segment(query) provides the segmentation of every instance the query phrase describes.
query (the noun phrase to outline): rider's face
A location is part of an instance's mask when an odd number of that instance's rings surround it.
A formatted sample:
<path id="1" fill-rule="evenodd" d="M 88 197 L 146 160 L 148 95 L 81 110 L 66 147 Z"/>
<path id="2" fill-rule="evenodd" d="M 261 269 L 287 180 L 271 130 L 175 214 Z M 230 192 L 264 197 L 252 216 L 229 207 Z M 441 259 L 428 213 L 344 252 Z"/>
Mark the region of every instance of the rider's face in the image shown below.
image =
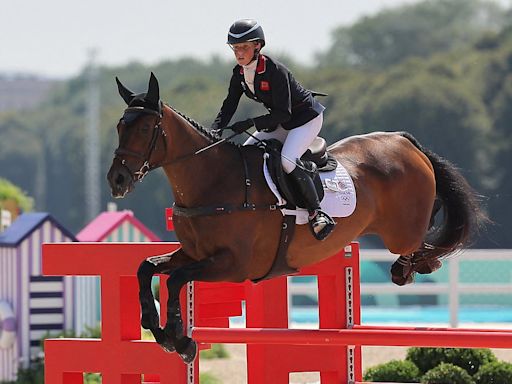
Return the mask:
<path id="1" fill-rule="evenodd" d="M 239 43 L 230 45 L 235 55 L 236 60 L 239 65 L 247 65 L 251 62 L 254 55 L 255 50 L 260 47 L 260 43 L 250 42 L 245 42 L 243 43 Z"/>

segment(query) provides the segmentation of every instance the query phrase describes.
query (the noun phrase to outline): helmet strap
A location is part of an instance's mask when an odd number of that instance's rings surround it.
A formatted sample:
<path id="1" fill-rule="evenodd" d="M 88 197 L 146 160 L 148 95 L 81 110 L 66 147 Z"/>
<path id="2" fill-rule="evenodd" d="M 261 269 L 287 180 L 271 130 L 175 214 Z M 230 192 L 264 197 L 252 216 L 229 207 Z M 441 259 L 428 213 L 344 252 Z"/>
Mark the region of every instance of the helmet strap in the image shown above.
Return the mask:
<path id="1" fill-rule="evenodd" d="M 257 60 L 259 53 L 261 49 L 262 48 L 257 48 L 254 50 L 254 54 L 252 59 L 251 62 L 255 60 Z"/>

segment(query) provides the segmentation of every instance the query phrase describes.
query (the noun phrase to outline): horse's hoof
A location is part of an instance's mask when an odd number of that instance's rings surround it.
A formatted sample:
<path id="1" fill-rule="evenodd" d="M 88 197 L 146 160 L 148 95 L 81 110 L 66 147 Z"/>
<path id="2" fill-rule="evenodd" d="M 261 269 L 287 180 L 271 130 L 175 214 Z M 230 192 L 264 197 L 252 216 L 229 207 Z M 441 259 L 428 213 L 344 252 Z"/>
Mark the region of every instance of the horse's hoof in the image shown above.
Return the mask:
<path id="1" fill-rule="evenodd" d="M 413 273 L 406 276 L 400 276 L 392 275 L 392 282 L 397 285 L 401 286 L 413 283 L 414 281 L 414 273 Z"/>
<path id="2" fill-rule="evenodd" d="M 197 344 L 194 340 L 190 339 L 189 340 L 188 344 L 182 352 L 179 352 L 179 354 L 183 360 L 186 364 L 192 363 L 195 359 L 197 355 Z"/>
<path id="3" fill-rule="evenodd" d="M 169 337 L 166 336 L 164 332 L 161 328 L 157 328 L 156 330 L 154 329 L 151 330 L 157 342 L 165 352 L 172 353 L 176 350 L 174 345 L 171 341 Z"/>
<path id="4" fill-rule="evenodd" d="M 159 344 L 164 351 L 168 353 L 173 353 L 175 352 L 175 348 L 174 345 L 171 344 L 173 343 L 165 342 L 161 344 Z"/>
<path id="5" fill-rule="evenodd" d="M 432 259 L 434 260 L 427 260 L 423 262 L 421 262 L 414 266 L 414 270 L 419 273 L 422 274 L 429 274 L 433 272 L 434 272 L 442 267 L 442 262 L 437 259 Z"/>
<path id="6" fill-rule="evenodd" d="M 409 257 L 401 256 L 393 263 L 390 271 L 391 275 L 392 282 L 400 286 L 412 283 L 414 280 L 414 275 L 415 271 L 413 269 L 411 261 Z"/>

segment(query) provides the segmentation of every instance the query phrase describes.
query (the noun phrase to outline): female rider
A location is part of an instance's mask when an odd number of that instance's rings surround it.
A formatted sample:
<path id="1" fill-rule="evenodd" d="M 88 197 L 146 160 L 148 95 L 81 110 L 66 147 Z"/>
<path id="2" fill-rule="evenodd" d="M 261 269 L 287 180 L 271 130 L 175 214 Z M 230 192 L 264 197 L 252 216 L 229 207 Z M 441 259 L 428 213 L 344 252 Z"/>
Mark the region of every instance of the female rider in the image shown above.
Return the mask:
<path id="1" fill-rule="evenodd" d="M 265 37 L 261 27 L 255 20 L 244 19 L 234 22 L 229 30 L 227 42 L 233 51 L 238 64 L 234 67 L 227 96 L 212 126 L 212 130 L 219 134 L 224 129 L 230 129 L 238 133 L 244 132 L 255 125 L 257 132 L 253 135 L 259 140 L 274 138 L 283 143 L 281 163 L 285 172 L 291 176 L 299 188 L 309 213 L 309 222 L 314 236 L 319 240 L 325 239 L 334 228 L 335 222 L 320 207 L 319 198 L 312 180 L 296 162 L 303 155 L 320 131 L 322 126 L 324 107 L 316 100 L 311 92 L 303 87 L 283 64 L 259 53 L 265 45 Z M 269 110 L 268 114 L 236 122 L 230 126 L 227 126 L 236 110 L 242 93 L 254 100 L 263 104 Z M 251 136 L 244 145 L 255 144 L 256 140 Z"/>

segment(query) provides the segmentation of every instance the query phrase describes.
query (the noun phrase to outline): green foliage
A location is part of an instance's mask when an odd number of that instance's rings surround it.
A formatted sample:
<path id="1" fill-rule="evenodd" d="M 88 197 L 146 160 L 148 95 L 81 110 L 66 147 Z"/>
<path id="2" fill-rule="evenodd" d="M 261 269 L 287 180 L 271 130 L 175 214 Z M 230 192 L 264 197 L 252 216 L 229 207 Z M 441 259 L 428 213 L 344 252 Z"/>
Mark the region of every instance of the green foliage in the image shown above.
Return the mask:
<path id="1" fill-rule="evenodd" d="M 418 382 L 420 375 L 419 369 L 410 361 L 403 361 L 393 360 L 386 363 L 369 368 L 364 375 L 364 380 L 368 381 L 383 382 L 391 382 L 414 383 Z"/>
<path id="2" fill-rule="evenodd" d="M 421 379 L 421 384 L 475 384 L 475 383 L 471 376 L 463 369 L 452 364 L 442 363 L 434 368 L 428 371 Z"/>
<path id="3" fill-rule="evenodd" d="M 467 371 L 470 375 L 474 375 L 478 371 L 480 367 L 488 363 L 496 361 L 496 358 L 490 349 L 474 349 L 452 348 L 424 348 L 414 347 L 408 349 L 407 353 L 406 360 L 413 362 L 419 369 L 422 374 L 443 363 L 449 363 L 457 366 Z"/>
<path id="4" fill-rule="evenodd" d="M 206 373 L 200 373 L 200 377 L 199 380 L 200 384 L 222 384 L 222 382 L 216 377 L 210 373 L 204 372 Z"/>
<path id="5" fill-rule="evenodd" d="M 102 383 L 101 375 L 100 374 L 92 373 L 88 373 L 84 374 L 84 384 L 93 384 Z"/>
<path id="6" fill-rule="evenodd" d="M 93 327 L 87 326 L 85 326 L 85 329 L 79 337 L 82 338 L 101 338 L 101 325 L 99 324 Z"/>
<path id="7" fill-rule="evenodd" d="M 391 66 L 411 57 L 428 57 L 436 53 L 467 47 L 478 40 L 483 33 L 496 30 L 505 24 L 503 11 L 494 2 L 477 0 L 432 0 L 385 10 L 376 15 L 363 18 L 350 27 L 338 27 L 333 34 L 334 44 L 323 54 L 319 55 L 319 64 L 325 66 L 358 67 L 374 69 Z"/>
<path id="8" fill-rule="evenodd" d="M 489 384 L 508 383 L 512 383 L 512 365 L 511 363 L 495 361 L 487 364 L 483 365 L 475 375 L 474 378 L 477 384 Z"/>
<path id="9" fill-rule="evenodd" d="M 37 358 L 32 360 L 27 368 L 20 367 L 17 376 L 17 380 L 11 383 L 6 384 L 44 384 L 44 360 L 41 358 Z"/>
<path id="10" fill-rule="evenodd" d="M 208 359 L 225 358 L 229 358 L 229 354 L 223 344 L 212 344 L 211 348 L 208 350 L 204 350 L 200 351 L 200 357 L 203 359 Z"/>
<path id="11" fill-rule="evenodd" d="M 33 209 L 34 200 L 30 197 L 23 191 L 17 186 L 12 183 L 6 179 L 0 177 L 0 207 L 2 207 L 2 201 L 7 200 L 14 200 L 21 210 L 27 212 Z"/>

